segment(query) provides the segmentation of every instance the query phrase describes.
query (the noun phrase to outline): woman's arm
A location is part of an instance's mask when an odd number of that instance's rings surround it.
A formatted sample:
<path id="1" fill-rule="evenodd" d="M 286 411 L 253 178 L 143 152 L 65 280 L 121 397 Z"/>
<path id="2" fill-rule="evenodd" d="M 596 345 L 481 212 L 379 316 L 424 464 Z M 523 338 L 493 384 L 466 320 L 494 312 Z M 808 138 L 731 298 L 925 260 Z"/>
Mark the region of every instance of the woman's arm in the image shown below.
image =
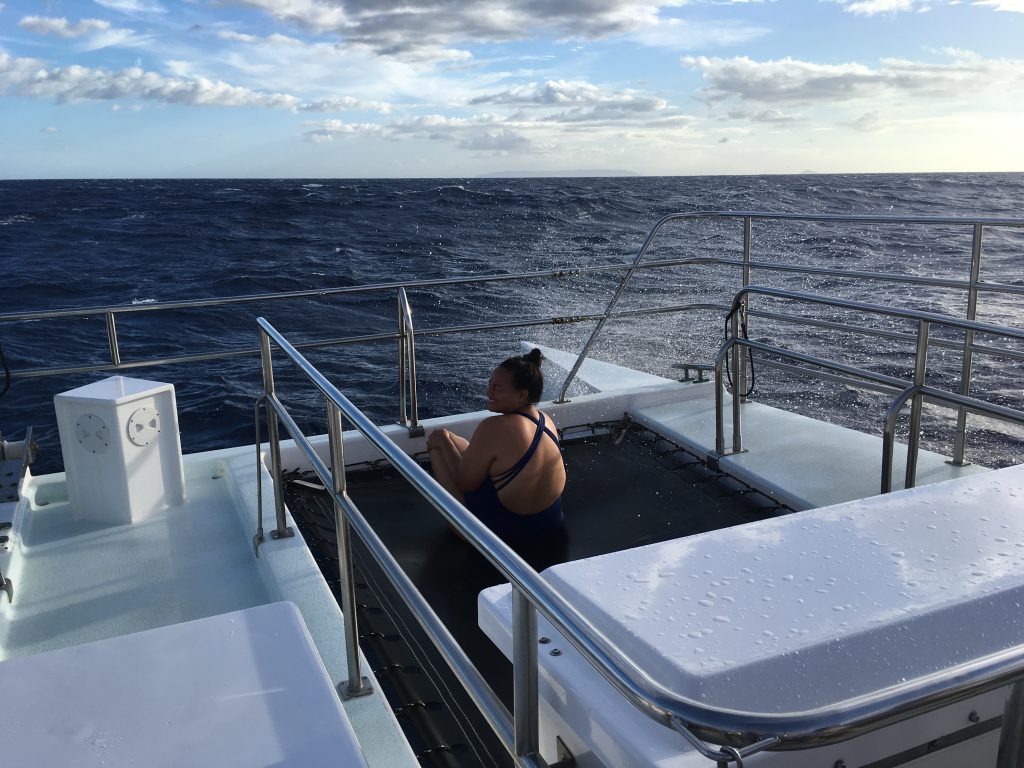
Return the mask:
<path id="1" fill-rule="evenodd" d="M 432 471 L 435 477 L 442 486 L 461 501 L 463 500 L 457 477 L 462 454 L 451 433 L 442 428 L 431 432 L 426 442 L 431 459 Z"/>
<path id="2" fill-rule="evenodd" d="M 491 417 L 482 421 L 475 431 L 470 442 L 442 428 L 431 432 L 427 440 L 434 476 L 452 494 L 460 498 L 462 492 L 479 488 L 486 479 L 491 465 L 496 455 L 498 426 L 493 420 L 497 417 Z"/>
<path id="3" fill-rule="evenodd" d="M 456 479 L 461 490 L 465 491 L 474 490 L 480 487 L 487 478 L 490 468 L 496 457 L 499 443 L 498 437 L 501 430 L 497 420 L 501 417 L 493 416 L 486 419 L 479 424 L 461 457 L 457 470 Z"/>

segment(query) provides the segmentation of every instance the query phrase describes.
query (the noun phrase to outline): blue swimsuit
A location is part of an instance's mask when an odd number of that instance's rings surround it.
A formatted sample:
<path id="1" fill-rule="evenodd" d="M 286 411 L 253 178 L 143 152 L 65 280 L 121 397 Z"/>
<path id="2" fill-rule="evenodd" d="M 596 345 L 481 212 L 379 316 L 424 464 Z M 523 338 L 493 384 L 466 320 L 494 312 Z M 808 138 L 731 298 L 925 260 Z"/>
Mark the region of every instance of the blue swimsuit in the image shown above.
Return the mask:
<path id="1" fill-rule="evenodd" d="M 537 424 L 537 429 L 531 444 L 527 450 L 515 465 L 495 478 L 487 477 L 479 488 L 464 493 L 465 505 L 472 512 L 496 534 L 504 540 L 519 542 L 561 530 L 564 524 L 561 497 L 557 498 L 547 509 L 535 514 L 518 514 L 505 507 L 497 492 L 518 476 L 534 455 L 545 432 L 558 445 L 558 437 L 546 427 L 543 413 L 537 420 L 528 414 L 517 411 L 515 413 Z"/>

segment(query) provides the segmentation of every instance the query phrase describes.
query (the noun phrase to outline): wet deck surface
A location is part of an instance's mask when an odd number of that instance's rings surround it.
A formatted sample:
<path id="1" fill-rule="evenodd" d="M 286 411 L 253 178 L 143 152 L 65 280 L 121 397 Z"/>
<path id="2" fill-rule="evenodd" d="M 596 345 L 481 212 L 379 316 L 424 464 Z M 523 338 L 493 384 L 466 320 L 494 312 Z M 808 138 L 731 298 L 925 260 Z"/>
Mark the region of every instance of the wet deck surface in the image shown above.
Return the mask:
<path id="1" fill-rule="evenodd" d="M 569 482 L 563 498 L 566 520 L 566 538 L 521 554 L 538 570 L 560 561 L 575 560 L 749 522 L 789 512 L 774 501 L 706 467 L 693 456 L 637 425 L 614 425 L 589 436 L 563 442 Z M 511 762 L 482 719 L 471 712 L 467 698 L 359 541 L 354 544 L 362 646 L 424 765 L 507 765 Z M 393 471 L 375 470 L 349 474 L 349 494 L 398 561 L 497 692 L 511 709 L 511 665 L 477 626 L 477 595 L 483 588 L 506 581 L 471 546 L 453 534 L 439 514 Z M 332 589 L 338 580 L 332 516 L 327 495 L 293 484 L 287 502 Z"/>

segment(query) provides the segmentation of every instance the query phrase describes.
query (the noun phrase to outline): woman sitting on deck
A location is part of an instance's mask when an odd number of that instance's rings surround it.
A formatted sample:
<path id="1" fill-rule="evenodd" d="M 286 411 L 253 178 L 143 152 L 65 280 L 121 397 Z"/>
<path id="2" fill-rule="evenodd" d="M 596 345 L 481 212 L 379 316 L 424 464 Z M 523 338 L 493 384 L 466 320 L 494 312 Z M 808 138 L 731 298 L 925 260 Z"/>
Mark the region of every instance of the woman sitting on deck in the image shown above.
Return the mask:
<path id="1" fill-rule="evenodd" d="M 481 421 L 469 441 L 444 429 L 432 431 L 427 440 L 435 478 L 496 534 L 511 544 L 527 543 L 545 535 L 563 531 L 561 496 L 567 480 L 554 422 L 534 407 L 542 395 L 541 350 L 533 349 L 529 354 L 506 359 L 492 372 L 487 389 L 487 409 L 498 414 Z"/>

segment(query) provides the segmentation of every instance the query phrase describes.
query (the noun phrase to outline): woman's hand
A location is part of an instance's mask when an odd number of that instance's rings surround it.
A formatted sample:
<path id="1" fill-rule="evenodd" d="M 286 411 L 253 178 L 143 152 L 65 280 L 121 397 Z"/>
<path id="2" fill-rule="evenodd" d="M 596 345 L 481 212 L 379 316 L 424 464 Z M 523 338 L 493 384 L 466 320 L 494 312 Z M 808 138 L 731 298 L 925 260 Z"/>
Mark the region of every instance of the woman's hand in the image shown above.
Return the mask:
<path id="1" fill-rule="evenodd" d="M 426 442 L 427 449 L 431 450 L 442 447 L 446 443 L 451 442 L 448 430 L 440 428 L 432 431 L 428 436 Z"/>

